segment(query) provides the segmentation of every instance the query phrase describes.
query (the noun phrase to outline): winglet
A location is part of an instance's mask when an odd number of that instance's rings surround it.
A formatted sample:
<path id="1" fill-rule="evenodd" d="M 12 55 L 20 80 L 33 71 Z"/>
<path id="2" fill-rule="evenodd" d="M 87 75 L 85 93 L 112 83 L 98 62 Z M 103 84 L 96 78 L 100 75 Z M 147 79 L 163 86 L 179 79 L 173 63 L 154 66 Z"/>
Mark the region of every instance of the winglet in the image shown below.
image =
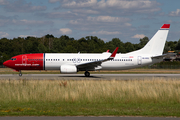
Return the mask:
<path id="1" fill-rule="evenodd" d="M 110 58 L 114 58 L 115 57 L 119 47 L 116 47 L 116 48 L 111 55 Z"/>

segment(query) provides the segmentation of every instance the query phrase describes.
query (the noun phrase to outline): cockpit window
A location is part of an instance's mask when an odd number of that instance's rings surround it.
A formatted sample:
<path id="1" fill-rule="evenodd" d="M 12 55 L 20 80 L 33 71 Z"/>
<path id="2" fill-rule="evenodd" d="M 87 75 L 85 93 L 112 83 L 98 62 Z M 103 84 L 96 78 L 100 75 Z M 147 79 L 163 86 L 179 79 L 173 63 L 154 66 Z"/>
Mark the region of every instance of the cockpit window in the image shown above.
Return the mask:
<path id="1" fill-rule="evenodd" d="M 12 58 L 9 60 L 14 60 L 12 61 L 16 60 L 16 58 Z"/>

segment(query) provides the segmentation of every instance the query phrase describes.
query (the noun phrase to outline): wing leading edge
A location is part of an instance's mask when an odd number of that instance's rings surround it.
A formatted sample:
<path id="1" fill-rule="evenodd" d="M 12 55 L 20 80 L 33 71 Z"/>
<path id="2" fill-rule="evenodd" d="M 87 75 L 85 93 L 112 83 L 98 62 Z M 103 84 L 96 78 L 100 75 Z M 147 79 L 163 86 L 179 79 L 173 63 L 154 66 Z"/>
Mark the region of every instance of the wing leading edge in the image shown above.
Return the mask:
<path id="1" fill-rule="evenodd" d="M 96 61 L 85 63 L 76 65 L 77 68 L 83 70 L 94 70 L 94 68 L 99 66 L 104 62 L 114 59 L 114 57 L 115 57 L 119 47 L 116 47 L 116 48 L 113 52 L 109 58 L 104 59 Z"/>

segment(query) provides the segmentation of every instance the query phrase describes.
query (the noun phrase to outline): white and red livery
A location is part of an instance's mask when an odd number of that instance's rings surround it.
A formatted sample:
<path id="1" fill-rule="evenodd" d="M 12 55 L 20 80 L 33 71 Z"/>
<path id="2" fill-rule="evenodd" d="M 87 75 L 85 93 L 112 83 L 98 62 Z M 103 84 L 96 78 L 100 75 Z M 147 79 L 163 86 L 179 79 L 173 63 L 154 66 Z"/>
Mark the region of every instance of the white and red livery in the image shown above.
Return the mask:
<path id="1" fill-rule="evenodd" d="M 99 54 L 75 53 L 44 53 L 24 54 L 15 56 L 11 58 L 11 59 L 4 62 L 3 65 L 16 70 L 16 71 L 20 71 L 19 76 L 22 76 L 21 70 L 60 70 L 61 73 L 76 73 L 79 71 L 85 71 L 85 76 L 90 76 L 90 73 L 87 71 L 102 70 L 118 70 L 135 68 L 156 63 L 162 61 L 165 55 L 162 55 L 164 47 L 166 41 L 170 26 L 170 24 L 164 24 L 156 33 L 151 39 L 142 49 L 124 54 L 116 54 L 118 49 L 118 46 L 111 55 L 109 51 Z"/>

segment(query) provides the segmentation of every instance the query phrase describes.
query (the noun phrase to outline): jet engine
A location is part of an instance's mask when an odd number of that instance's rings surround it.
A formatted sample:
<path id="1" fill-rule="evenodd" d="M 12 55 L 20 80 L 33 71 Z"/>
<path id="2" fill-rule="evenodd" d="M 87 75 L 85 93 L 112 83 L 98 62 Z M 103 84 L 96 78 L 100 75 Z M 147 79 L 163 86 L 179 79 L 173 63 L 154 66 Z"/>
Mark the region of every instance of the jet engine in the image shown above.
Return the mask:
<path id="1" fill-rule="evenodd" d="M 69 74 L 76 73 L 77 73 L 77 67 L 73 65 L 62 65 L 60 68 L 60 72 L 63 73 Z"/>

